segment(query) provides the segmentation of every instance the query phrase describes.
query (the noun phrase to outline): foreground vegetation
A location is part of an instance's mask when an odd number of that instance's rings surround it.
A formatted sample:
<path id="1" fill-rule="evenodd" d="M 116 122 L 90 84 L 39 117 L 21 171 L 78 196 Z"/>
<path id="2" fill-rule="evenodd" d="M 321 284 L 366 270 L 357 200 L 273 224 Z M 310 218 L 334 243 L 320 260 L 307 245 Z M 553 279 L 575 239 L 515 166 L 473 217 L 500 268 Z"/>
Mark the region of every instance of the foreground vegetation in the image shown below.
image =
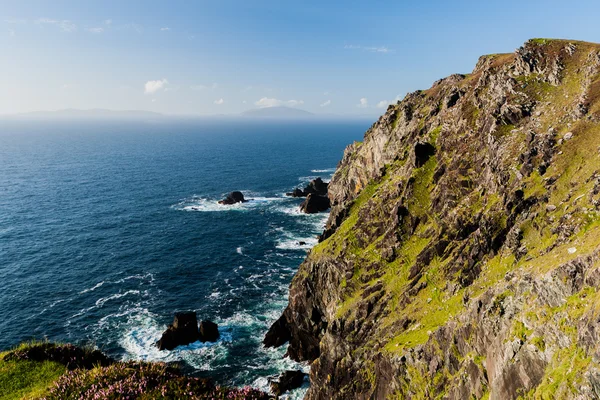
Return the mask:
<path id="1" fill-rule="evenodd" d="M 210 380 L 185 376 L 178 368 L 161 363 L 131 362 L 119 362 L 112 360 L 96 350 L 80 348 L 72 345 L 43 342 L 32 342 L 0 354 L 0 399 L 47 399 L 51 400 L 86 399 L 178 399 L 269 399 L 268 395 L 252 388 L 234 389 L 214 385 Z"/>

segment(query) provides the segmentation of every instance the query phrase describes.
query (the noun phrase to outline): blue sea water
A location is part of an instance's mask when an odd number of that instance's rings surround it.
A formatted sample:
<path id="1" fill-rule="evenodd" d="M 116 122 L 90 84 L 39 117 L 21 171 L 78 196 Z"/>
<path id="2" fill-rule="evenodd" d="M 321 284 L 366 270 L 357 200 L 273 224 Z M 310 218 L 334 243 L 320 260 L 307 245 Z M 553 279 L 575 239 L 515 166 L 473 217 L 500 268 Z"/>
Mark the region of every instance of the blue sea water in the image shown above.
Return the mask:
<path id="1" fill-rule="evenodd" d="M 370 122 L 314 122 L 214 121 L 122 122 L 0 122 L 0 349 L 6 349 L 28 339 L 46 339 L 95 345 L 110 355 L 122 359 L 184 362 L 193 373 L 211 377 L 220 384 L 268 388 L 267 378 L 289 368 L 308 368 L 283 358 L 285 349 L 263 349 L 261 339 L 287 303 L 288 286 L 297 267 L 322 230 L 327 214 L 307 215 L 297 212 L 299 201 L 283 194 L 317 176 L 329 179 L 347 144 L 360 139 Z M 211 319 L 219 324 L 222 336 L 216 344 L 195 343 L 172 351 L 157 351 L 154 344 L 178 310 L 196 310 L 200 319 Z M 250 201 L 242 205 L 220 206 L 216 202 L 231 190 L 241 190 Z"/>

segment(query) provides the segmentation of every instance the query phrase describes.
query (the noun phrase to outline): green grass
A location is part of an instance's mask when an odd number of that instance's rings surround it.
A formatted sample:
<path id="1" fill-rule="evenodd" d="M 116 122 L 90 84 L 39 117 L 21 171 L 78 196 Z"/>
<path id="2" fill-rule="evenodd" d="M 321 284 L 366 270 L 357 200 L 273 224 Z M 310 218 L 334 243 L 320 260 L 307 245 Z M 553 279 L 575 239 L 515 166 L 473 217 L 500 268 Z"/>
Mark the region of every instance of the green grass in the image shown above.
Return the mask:
<path id="1" fill-rule="evenodd" d="M 48 392 L 50 385 L 66 372 L 66 368 L 62 365 L 56 362 L 12 361 L 4 361 L 3 356 L 8 353 L 2 353 L 0 357 L 0 399 L 4 400 L 37 398 L 45 396 Z"/>

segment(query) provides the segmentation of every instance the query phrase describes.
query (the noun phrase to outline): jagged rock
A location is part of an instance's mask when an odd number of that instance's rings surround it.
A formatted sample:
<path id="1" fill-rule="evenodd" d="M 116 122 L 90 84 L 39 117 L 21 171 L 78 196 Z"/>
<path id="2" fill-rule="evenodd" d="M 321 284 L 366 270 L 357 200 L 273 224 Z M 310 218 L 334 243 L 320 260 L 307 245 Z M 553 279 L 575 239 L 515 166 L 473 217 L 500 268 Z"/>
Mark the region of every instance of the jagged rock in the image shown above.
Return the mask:
<path id="1" fill-rule="evenodd" d="M 203 342 L 214 342 L 218 340 L 220 336 L 217 324 L 207 320 L 203 320 L 200 324 L 199 329 L 199 340 Z"/>
<path id="2" fill-rule="evenodd" d="M 325 182 L 319 177 L 309 182 L 303 190 L 298 188 L 295 189 L 291 192 L 286 193 L 287 196 L 296 197 L 306 197 L 310 194 L 316 194 L 322 196 L 327 196 L 328 188 L 328 183 Z"/>
<path id="3" fill-rule="evenodd" d="M 271 390 L 275 396 L 279 396 L 288 391 L 295 389 L 299 387 L 303 384 L 304 378 L 307 375 L 301 371 L 288 370 L 290 371 L 286 371 L 280 375 L 278 381 L 271 382 Z"/>
<path id="4" fill-rule="evenodd" d="M 242 193 L 238 191 L 234 191 L 234 192 L 229 193 L 225 199 L 221 200 L 217 203 L 227 205 L 233 205 L 233 204 L 246 202 L 246 201 Z"/>
<path id="5" fill-rule="evenodd" d="M 264 338 L 263 341 L 264 346 L 268 348 L 271 347 L 279 347 L 284 344 L 290 340 L 291 334 L 284 316 L 282 315 L 270 328 Z"/>
<path id="6" fill-rule="evenodd" d="M 301 211 L 309 214 L 316 213 L 328 210 L 330 207 L 330 201 L 328 197 L 310 193 L 305 200 L 300 206 Z"/>
<path id="7" fill-rule="evenodd" d="M 175 314 L 174 321 L 162 335 L 161 339 L 156 344 L 159 350 L 172 350 L 178 346 L 185 345 L 197 341 L 199 338 L 199 333 L 196 312 L 181 312 Z"/>

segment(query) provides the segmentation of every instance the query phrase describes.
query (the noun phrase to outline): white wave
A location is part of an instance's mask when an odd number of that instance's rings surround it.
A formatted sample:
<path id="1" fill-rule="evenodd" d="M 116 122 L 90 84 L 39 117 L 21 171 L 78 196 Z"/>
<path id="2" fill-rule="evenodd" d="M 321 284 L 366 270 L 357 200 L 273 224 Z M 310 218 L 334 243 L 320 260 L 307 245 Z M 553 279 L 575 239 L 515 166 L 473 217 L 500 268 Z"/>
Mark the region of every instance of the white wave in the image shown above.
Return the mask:
<path id="1" fill-rule="evenodd" d="M 219 204 L 218 200 L 205 198 L 194 196 L 190 199 L 185 200 L 171 207 L 179 210 L 188 211 L 211 212 L 240 211 L 247 211 L 258 207 L 262 207 L 278 201 L 287 200 L 282 196 L 274 197 L 256 196 L 246 195 L 247 202 L 228 205 Z"/>
<path id="2" fill-rule="evenodd" d="M 121 346 L 125 349 L 126 353 L 125 359 L 168 362 L 177 361 L 185 361 L 197 370 L 210 370 L 213 361 L 226 359 L 228 351 L 225 344 L 232 341 L 232 337 L 225 327 L 220 329 L 221 338 L 215 343 L 203 343 L 198 341 L 185 346 L 180 346 L 171 351 L 159 350 L 156 345 L 166 327 L 158 323 L 156 316 L 145 309 L 131 316 L 127 324 L 128 326 L 120 341 Z"/>
<path id="3" fill-rule="evenodd" d="M 293 237 L 277 241 L 276 248 L 283 250 L 308 250 L 318 243 L 317 237 L 301 237 L 293 236 Z"/>
<path id="4" fill-rule="evenodd" d="M 82 290 L 84 291 L 79 292 L 79 294 L 83 294 L 89 292 L 91 292 L 97 289 L 102 286 L 105 282 L 106 281 L 101 281 L 92 287 L 87 289 Z"/>
<path id="5" fill-rule="evenodd" d="M 96 307 L 102 307 L 106 302 L 124 297 L 125 296 L 135 294 L 140 294 L 140 290 L 129 290 L 125 292 L 113 294 L 113 295 L 98 299 L 95 303 Z"/>
<path id="6" fill-rule="evenodd" d="M 154 275 L 151 273 L 148 273 L 144 274 L 138 274 L 125 277 L 118 280 L 113 283 L 122 283 L 129 280 L 136 279 L 140 280 L 149 279 L 149 280 L 151 284 L 154 280 Z"/>
<path id="7" fill-rule="evenodd" d="M 326 169 L 312 169 L 311 172 L 314 173 L 331 173 L 335 172 L 336 168 L 328 168 Z"/>
<path id="8" fill-rule="evenodd" d="M 237 253 L 241 255 L 243 255 L 243 248 L 241 247 L 237 247 L 236 250 Z"/>

